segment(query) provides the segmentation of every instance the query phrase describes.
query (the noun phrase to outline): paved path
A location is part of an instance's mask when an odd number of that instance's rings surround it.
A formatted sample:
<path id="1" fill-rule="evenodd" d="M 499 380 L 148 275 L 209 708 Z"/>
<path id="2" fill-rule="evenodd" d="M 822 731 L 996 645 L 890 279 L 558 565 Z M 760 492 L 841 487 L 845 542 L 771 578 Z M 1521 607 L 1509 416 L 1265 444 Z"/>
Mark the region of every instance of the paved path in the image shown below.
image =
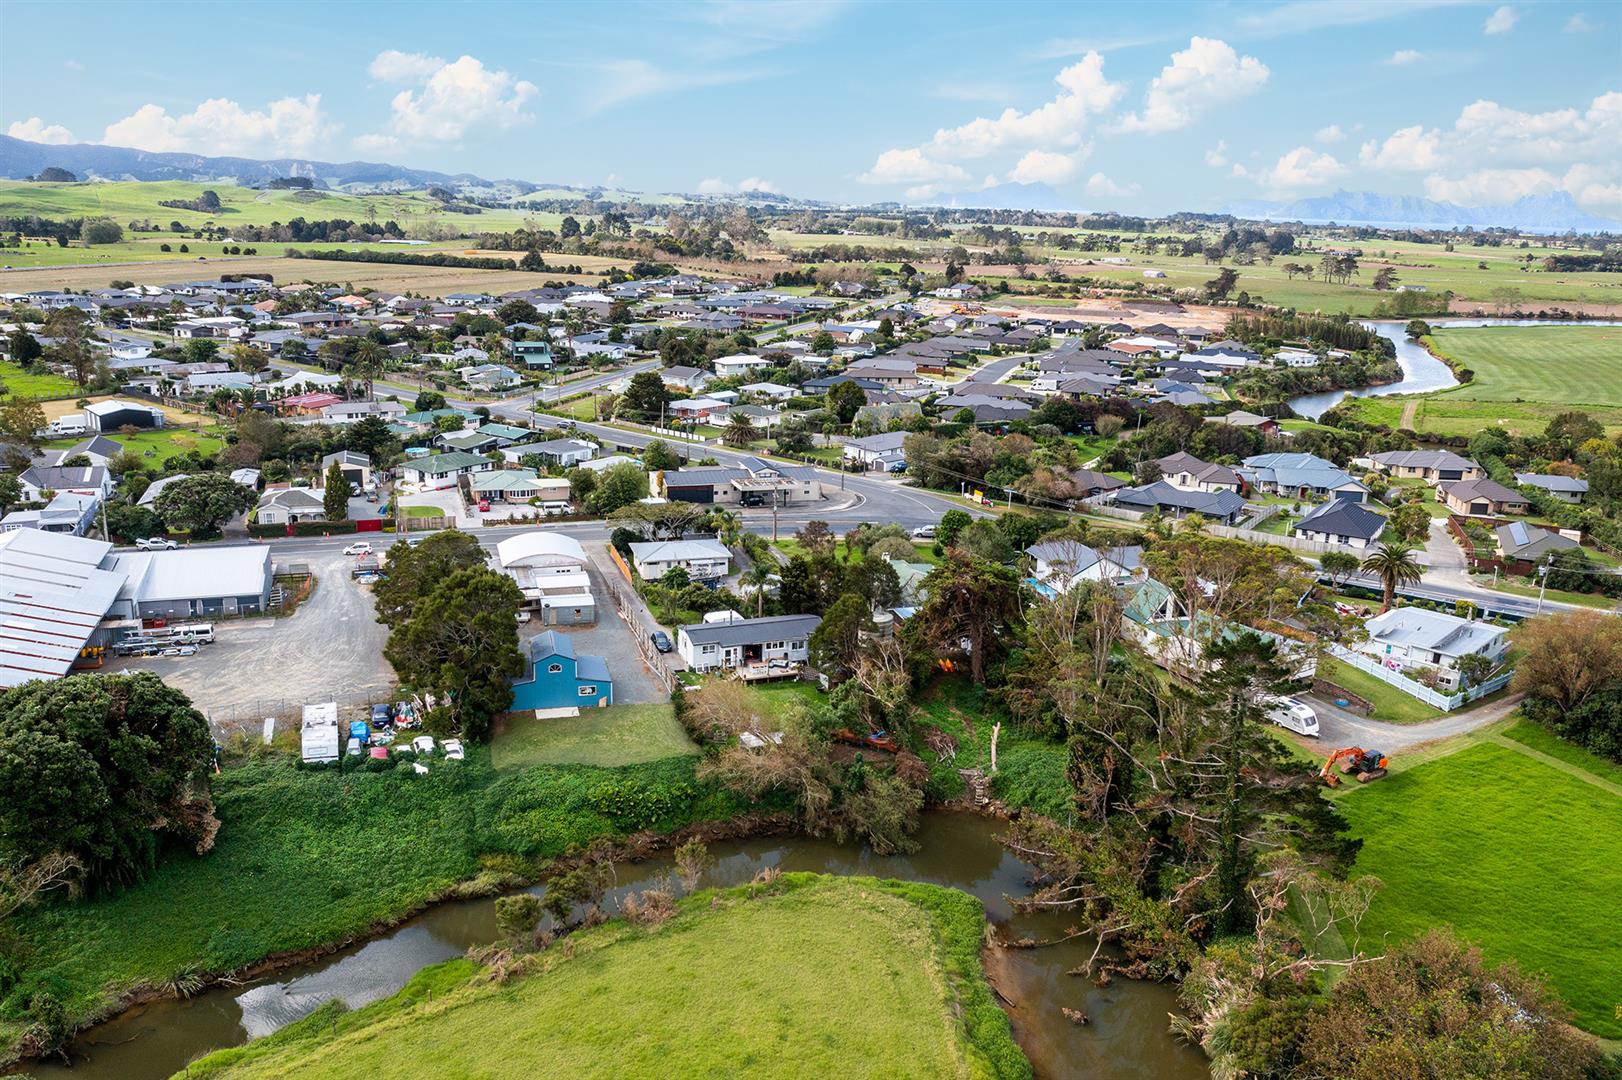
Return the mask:
<path id="1" fill-rule="evenodd" d="M 1519 706 L 1521 695 L 1516 694 L 1479 707 L 1446 714 L 1434 720 L 1408 725 L 1398 724 L 1362 717 L 1335 706 L 1332 701 L 1313 695 L 1306 696 L 1319 716 L 1320 728 L 1319 744 L 1327 751 L 1334 748 L 1355 745 L 1377 748 L 1388 753 L 1480 729 L 1509 715 Z"/>
<path id="2" fill-rule="evenodd" d="M 1446 585 L 1458 588 L 1467 588 L 1475 586 L 1468 575 L 1468 564 L 1464 553 L 1447 529 L 1445 521 L 1440 519 L 1432 519 L 1424 551 L 1427 557 L 1426 584 Z"/>

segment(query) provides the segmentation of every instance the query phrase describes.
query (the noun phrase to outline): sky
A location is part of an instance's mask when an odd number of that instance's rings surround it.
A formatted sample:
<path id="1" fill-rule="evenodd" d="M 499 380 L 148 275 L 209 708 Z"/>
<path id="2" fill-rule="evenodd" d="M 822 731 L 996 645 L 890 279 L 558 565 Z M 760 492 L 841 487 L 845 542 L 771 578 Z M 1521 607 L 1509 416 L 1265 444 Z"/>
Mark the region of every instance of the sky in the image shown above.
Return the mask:
<path id="1" fill-rule="evenodd" d="M 1236 200 L 1283 200 L 1349 189 L 1490 206 L 1562 190 L 1591 212 L 1622 219 L 1622 5 L 1612 0 L 1505 4 L 1459 0 L 1291 0 L 1281 3 L 889 3 L 878 0 L 546 3 L 90 3 L 8 0 L 0 6 L 0 38 L 46 45 L 9 50 L 0 71 L 0 131 L 40 142 L 88 142 L 215 155 L 381 161 L 478 176 L 665 192 L 769 191 L 840 202 L 964 200 L 999 183 L 1045 183 L 1076 208 L 1143 213 L 1219 209 Z"/>

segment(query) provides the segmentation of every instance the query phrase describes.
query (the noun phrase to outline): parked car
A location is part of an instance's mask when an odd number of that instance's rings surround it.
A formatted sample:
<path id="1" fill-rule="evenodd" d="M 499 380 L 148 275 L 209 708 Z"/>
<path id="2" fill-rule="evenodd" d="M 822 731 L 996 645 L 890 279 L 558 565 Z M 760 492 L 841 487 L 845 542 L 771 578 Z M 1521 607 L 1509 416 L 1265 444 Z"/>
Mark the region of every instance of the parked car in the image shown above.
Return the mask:
<path id="1" fill-rule="evenodd" d="M 449 760 L 464 760 L 465 755 L 462 743 L 457 739 L 445 739 L 441 745 L 444 757 Z"/>
<path id="2" fill-rule="evenodd" d="M 412 739 L 411 744 L 411 748 L 418 753 L 431 753 L 435 748 L 435 741 L 432 736 L 422 735 Z"/>
<path id="3" fill-rule="evenodd" d="M 673 651 L 674 646 L 668 634 L 663 630 L 655 630 L 650 636 L 650 640 L 659 653 L 669 653 Z"/>
<path id="4" fill-rule="evenodd" d="M 916 540 L 933 540 L 936 535 L 936 527 L 932 525 L 927 525 L 912 530 L 912 537 Z"/>
<path id="5" fill-rule="evenodd" d="M 528 624 L 532 618 L 531 612 L 524 610 L 520 610 L 515 613 L 516 622 L 519 624 Z"/>
<path id="6" fill-rule="evenodd" d="M 347 556 L 358 556 L 369 555 L 373 553 L 373 545 L 369 542 L 361 541 L 350 544 L 343 550 L 343 554 Z"/>
<path id="7" fill-rule="evenodd" d="M 394 722 L 394 711 L 388 703 L 378 703 L 371 706 L 371 723 L 375 728 L 390 725 Z"/>
<path id="8" fill-rule="evenodd" d="M 169 550 L 176 549 L 179 545 L 173 540 L 162 537 L 152 537 L 137 540 L 135 545 L 139 550 L 148 551 Z"/>
<path id="9" fill-rule="evenodd" d="M 1319 722 L 1314 710 L 1302 701 L 1293 697 L 1281 697 L 1271 701 L 1266 715 L 1275 723 L 1298 734 L 1312 737 L 1319 737 Z"/>

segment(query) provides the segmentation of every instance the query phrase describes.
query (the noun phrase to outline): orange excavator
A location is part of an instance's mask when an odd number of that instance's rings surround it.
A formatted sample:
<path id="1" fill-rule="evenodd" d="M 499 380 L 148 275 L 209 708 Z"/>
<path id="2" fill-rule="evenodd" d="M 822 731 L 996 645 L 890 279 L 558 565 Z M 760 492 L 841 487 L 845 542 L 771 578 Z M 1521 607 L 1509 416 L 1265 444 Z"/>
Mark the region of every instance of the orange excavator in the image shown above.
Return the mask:
<path id="1" fill-rule="evenodd" d="M 1356 746 L 1336 749 L 1325 762 L 1320 772 L 1321 778 L 1330 786 L 1339 786 L 1342 775 L 1355 776 L 1358 783 L 1367 783 L 1387 776 L 1389 760 L 1387 756 L 1378 750 L 1368 750 Z"/>

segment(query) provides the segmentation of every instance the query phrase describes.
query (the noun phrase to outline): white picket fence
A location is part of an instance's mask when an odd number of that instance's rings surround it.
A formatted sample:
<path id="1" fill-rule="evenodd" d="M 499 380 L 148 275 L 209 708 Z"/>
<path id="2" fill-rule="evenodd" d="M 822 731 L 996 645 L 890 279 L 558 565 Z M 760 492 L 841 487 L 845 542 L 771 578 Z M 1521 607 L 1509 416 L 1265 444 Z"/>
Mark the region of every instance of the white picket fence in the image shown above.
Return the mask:
<path id="1" fill-rule="evenodd" d="M 1426 686 L 1368 657 L 1336 644 L 1329 644 L 1329 652 L 1338 660 L 1375 677 L 1407 694 L 1442 711 L 1452 711 L 1507 686 L 1514 672 L 1505 672 L 1461 692 L 1449 695 Z"/>

